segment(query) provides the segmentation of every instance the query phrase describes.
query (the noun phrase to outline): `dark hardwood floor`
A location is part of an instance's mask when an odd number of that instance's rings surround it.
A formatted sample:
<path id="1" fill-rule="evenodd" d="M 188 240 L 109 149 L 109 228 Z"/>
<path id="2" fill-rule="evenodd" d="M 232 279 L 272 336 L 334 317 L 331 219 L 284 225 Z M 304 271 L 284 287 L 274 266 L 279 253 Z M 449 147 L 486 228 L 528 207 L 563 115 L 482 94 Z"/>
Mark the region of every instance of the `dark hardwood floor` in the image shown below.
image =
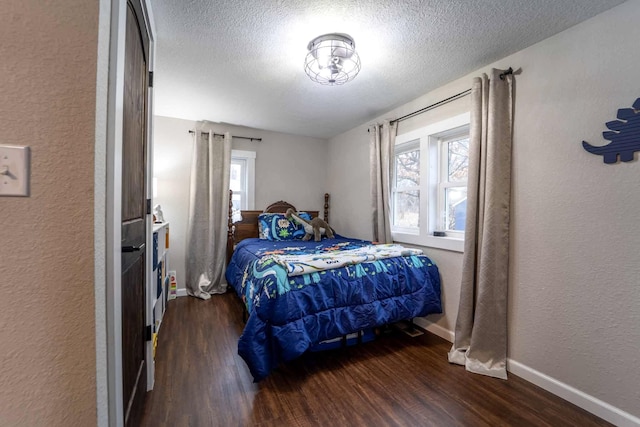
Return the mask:
<path id="1" fill-rule="evenodd" d="M 468 373 L 462 367 L 448 364 L 446 356 L 451 344 L 429 333 L 413 338 L 399 332 L 384 334 L 372 342 L 344 349 L 320 353 L 311 353 L 278 369 L 262 382 L 255 384 L 244 362 L 237 354 L 237 340 L 243 328 L 241 304 L 235 295 L 228 293 L 203 301 L 188 297 L 170 301 L 160 332 L 156 358 L 156 380 L 154 390 L 147 395 L 142 426 L 535 426 L 601 426 L 609 424 L 581 409 L 511 374 L 505 381 Z"/>

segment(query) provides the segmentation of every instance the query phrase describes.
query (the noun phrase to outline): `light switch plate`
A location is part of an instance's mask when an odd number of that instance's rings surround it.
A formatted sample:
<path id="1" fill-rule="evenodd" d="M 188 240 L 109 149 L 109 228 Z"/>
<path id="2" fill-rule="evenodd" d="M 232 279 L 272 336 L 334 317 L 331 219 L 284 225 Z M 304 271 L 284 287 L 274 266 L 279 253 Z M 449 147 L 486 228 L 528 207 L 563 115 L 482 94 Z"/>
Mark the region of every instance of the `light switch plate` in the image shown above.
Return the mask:
<path id="1" fill-rule="evenodd" d="M 30 152 L 29 147 L 0 145 L 0 196 L 29 196 L 29 174 Z"/>

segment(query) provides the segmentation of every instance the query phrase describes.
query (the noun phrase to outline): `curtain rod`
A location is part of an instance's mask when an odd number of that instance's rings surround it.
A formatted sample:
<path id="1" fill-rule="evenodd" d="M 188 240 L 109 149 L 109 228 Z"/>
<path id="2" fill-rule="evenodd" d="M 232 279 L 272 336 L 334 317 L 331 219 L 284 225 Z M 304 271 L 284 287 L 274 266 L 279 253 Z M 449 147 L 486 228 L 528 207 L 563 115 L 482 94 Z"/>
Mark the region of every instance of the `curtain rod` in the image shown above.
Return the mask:
<path id="1" fill-rule="evenodd" d="M 391 120 L 390 123 L 396 123 L 408 119 L 437 107 L 453 101 L 457 99 L 467 95 L 471 93 L 471 89 L 464 90 L 466 91 L 461 92 L 443 100 L 437 102 L 421 109 L 408 114 L 394 120 Z"/>
<path id="2" fill-rule="evenodd" d="M 399 122 L 413 117 L 427 111 L 450 102 L 467 95 L 471 93 L 471 88 L 443 100 L 437 102 L 421 109 L 413 112 L 394 120 L 391 120 L 390 123 Z M 513 74 L 513 70 L 511 66 L 508 69 L 499 75 L 500 79 L 504 80 L 505 76 L 508 75 Z"/>
<path id="3" fill-rule="evenodd" d="M 261 142 L 262 140 L 262 138 L 247 137 L 241 136 L 237 136 L 233 135 L 232 138 L 243 139 L 249 140 L 252 141 L 256 141 Z M 224 136 L 224 134 L 220 134 L 214 133 L 213 136 Z M 193 134 L 196 132 L 192 130 L 187 131 L 191 134 Z M 204 134 L 209 134 L 209 132 L 201 132 Z"/>

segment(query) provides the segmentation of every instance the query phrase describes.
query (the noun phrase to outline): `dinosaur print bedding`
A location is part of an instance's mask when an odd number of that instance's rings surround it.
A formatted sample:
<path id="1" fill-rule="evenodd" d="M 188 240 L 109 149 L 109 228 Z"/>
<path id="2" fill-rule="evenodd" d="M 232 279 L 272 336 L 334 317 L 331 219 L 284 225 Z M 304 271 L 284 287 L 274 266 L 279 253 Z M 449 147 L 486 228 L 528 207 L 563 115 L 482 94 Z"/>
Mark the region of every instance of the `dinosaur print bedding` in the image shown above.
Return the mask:
<path id="1" fill-rule="evenodd" d="M 400 245 L 394 244 L 373 244 L 351 249 L 343 249 L 337 248 L 318 253 L 315 251 L 312 253 L 293 253 L 277 254 L 271 255 L 275 262 L 284 267 L 287 272 L 288 276 L 294 276 L 322 271 L 331 269 L 389 258 L 403 256 L 420 255 L 424 252 L 418 249 L 406 248 Z"/>
<path id="2" fill-rule="evenodd" d="M 226 272 L 227 281 L 242 299 L 247 308 L 248 319 L 238 345 L 239 355 L 246 361 L 255 381 L 260 381 L 281 363 L 297 358 L 314 345 L 340 336 L 410 318 L 441 312 L 440 279 L 437 267 L 428 257 L 411 250 L 394 257 L 368 260 L 359 263 L 292 276 L 287 275 L 287 269 L 275 261 L 274 256 L 314 254 L 320 256 L 370 247 L 371 242 L 337 236 L 319 241 L 271 241 L 254 238 L 245 239 L 238 244 Z"/>

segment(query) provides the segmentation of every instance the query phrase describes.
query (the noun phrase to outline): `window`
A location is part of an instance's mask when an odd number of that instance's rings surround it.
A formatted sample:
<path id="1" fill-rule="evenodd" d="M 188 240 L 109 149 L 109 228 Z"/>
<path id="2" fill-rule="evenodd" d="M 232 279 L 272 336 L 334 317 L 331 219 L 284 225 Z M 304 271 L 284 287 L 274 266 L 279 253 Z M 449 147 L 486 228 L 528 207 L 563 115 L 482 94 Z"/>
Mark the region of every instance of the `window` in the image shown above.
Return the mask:
<path id="1" fill-rule="evenodd" d="M 420 220 L 419 216 L 420 210 L 420 154 L 419 139 L 398 147 L 394 156 L 394 169 L 393 174 L 394 180 L 392 192 L 393 196 L 393 223 L 399 229 L 403 229 L 410 232 L 418 229 Z"/>
<path id="2" fill-rule="evenodd" d="M 250 210 L 254 209 L 255 168 L 255 161 L 256 153 L 251 151 L 232 150 L 230 170 L 230 188 L 233 192 L 232 201 L 234 209 L 239 210 Z"/>
<path id="3" fill-rule="evenodd" d="M 449 236 L 464 239 L 464 231 L 466 215 L 467 185 L 468 167 L 469 138 L 468 125 L 457 130 L 457 134 L 453 136 L 446 136 L 439 138 L 439 164 L 438 197 L 438 209 L 441 221 L 437 223 L 437 228 L 444 231 Z"/>
<path id="4" fill-rule="evenodd" d="M 397 137 L 393 161 L 391 198 L 392 208 L 392 235 L 396 241 L 463 252 L 464 233 L 466 212 L 469 138 L 469 113 L 461 115 Z M 445 231 L 446 237 L 434 236 L 434 231 Z"/>

